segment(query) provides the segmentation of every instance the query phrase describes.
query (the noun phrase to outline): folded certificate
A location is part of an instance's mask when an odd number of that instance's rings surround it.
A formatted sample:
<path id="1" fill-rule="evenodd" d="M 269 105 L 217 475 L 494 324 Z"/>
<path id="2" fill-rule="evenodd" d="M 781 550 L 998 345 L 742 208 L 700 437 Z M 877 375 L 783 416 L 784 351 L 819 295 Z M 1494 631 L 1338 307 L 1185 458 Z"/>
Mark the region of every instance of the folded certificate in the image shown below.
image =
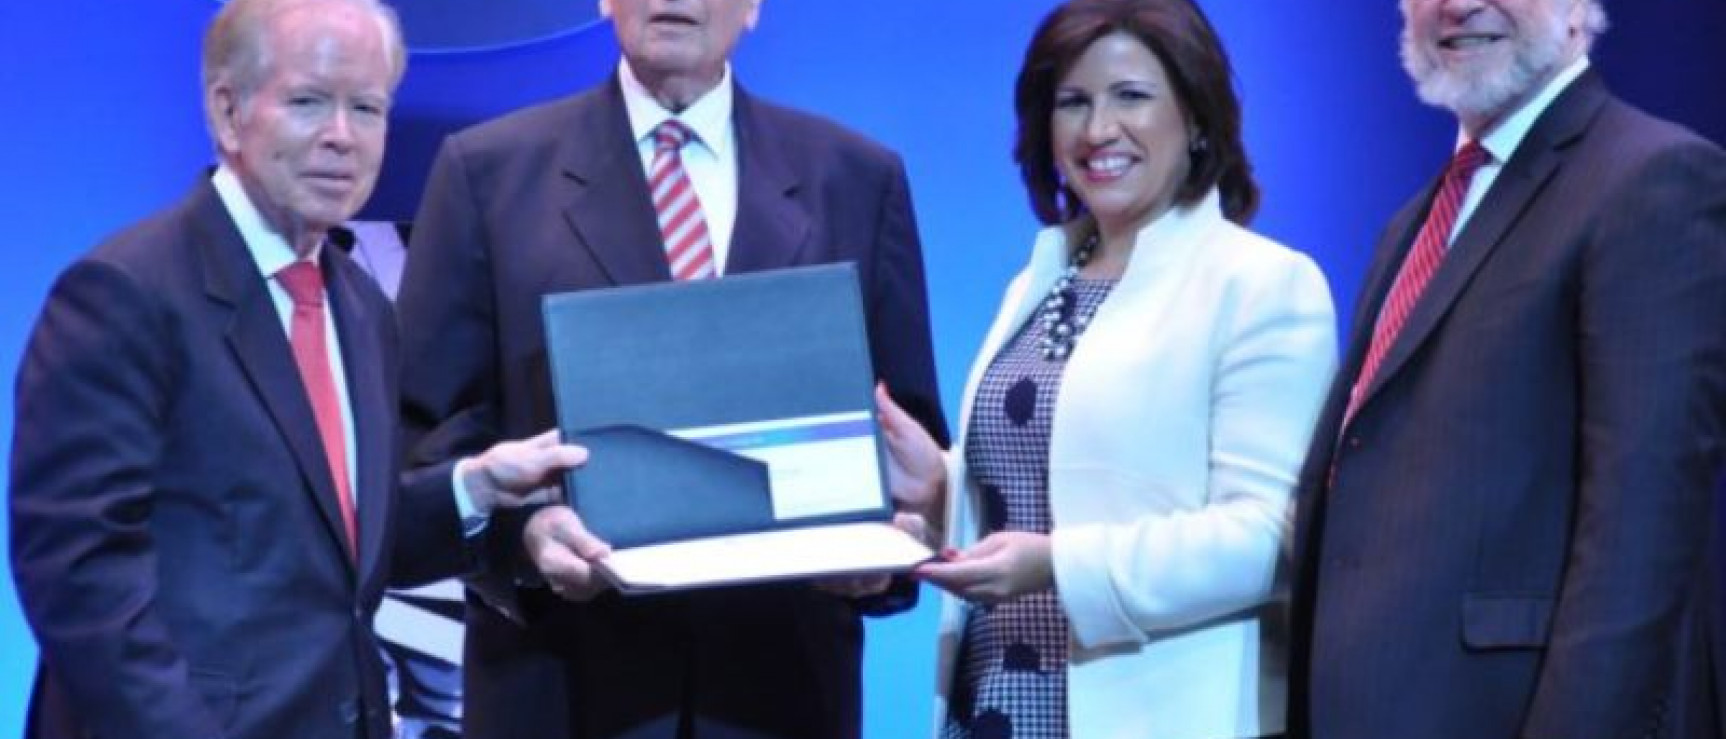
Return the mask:
<path id="1" fill-rule="evenodd" d="M 565 437 L 590 449 L 590 460 L 565 480 L 570 502 L 593 532 L 615 548 L 600 568 L 626 592 L 710 586 L 813 576 L 902 571 L 932 556 L 928 548 L 891 526 L 892 506 L 883 488 L 883 450 L 874 413 L 872 372 L 855 270 L 847 264 L 748 274 L 713 280 L 583 291 L 546 297 L 544 310 L 558 420 Z"/>

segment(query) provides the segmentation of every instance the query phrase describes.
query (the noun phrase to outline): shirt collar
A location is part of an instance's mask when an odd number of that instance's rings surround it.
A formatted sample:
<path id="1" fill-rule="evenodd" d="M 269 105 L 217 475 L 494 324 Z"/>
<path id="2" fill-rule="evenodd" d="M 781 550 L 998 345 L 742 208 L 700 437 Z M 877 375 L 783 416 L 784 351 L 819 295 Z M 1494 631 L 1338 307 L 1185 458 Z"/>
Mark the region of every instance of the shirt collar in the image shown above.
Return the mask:
<path id="1" fill-rule="evenodd" d="M 1554 77 L 1532 98 L 1482 138 L 1479 144 L 1492 155 L 1492 162 L 1502 164 L 1509 160 L 1543 113 L 1562 92 L 1591 66 L 1588 57 L 1584 56 L 1576 60 Z M 1457 150 L 1467 141 L 1467 133 L 1463 131 L 1458 134 Z"/>
<path id="2" fill-rule="evenodd" d="M 730 144 L 728 133 L 733 111 L 734 93 L 730 64 L 726 64 L 720 82 L 711 90 L 701 96 L 679 114 L 674 114 L 660 104 L 634 74 L 626 59 L 621 59 L 618 74 L 633 137 L 636 142 L 649 138 L 656 127 L 668 119 L 676 119 L 688 126 L 702 145 L 719 157 L 724 157 Z"/>
<path id="3" fill-rule="evenodd" d="M 284 237 L 270 227 L 250 199 L 238 177 L 226 164 L 222 164 L 211 178 L 212 186 L 238 229 L 255 264 L 266 278 L 273 278 L 279 271 L 300 260 Z M 314 263 L 318 261 L 322 247 L 321 242 L 313 251 L 310 258 Z"/>

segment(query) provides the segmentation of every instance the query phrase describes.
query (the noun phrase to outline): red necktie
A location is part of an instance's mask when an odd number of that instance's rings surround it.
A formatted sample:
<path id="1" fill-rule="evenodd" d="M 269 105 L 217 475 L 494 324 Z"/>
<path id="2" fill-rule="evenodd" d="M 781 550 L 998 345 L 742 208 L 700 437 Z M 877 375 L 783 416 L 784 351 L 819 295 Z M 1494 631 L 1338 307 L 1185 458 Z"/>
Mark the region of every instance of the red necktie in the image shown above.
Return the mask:
<path id="1" fill-rule="evenodd" d="M 1352 388 L 1343 422 L 1345 428 L 1358 409 L 1384 358 L 1447 252 L 1449 239 L 1474 174 L 1491 156 L 1474 141 L 1469 141 L 1455 154 L 1447 167 L 1438 193 L 1434 199 L 1426 219 L 1400 269 L 1380 311 L 1365 360 Z"/>
<path id="2" fill-rule="evenodd" d="M 683 124 L 674 120 L 667 120 L 654 129 L 655 153 L 647 177 L 672 276 L 678 280 L 711 278 L 716 274 L 710 238 L 699 200 L 681 160 L 680 149 L 694 134 Z"/>
<path id="3" fill-rule="evenodd" d="M 335 484 L 340 511 L 346 531 L 350 557 L 357 553 L 358 545 L 355 511 L 346 462 L 346 447 L 343 419 L 326 343 L 324 285 L 318 266 L 310 261 L 298 261 L 277 273 L 276 277 L 290 296 L 293 304 L 290 337 L 294 358 L 311 403 L 329 470 Z"/>

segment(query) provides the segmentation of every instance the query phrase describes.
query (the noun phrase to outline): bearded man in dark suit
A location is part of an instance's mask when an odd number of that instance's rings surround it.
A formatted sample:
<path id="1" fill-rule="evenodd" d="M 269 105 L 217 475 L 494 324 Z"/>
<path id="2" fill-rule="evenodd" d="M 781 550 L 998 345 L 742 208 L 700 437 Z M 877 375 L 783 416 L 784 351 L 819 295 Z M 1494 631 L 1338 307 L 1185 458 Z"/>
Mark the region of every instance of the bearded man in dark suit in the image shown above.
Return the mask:
<path id="1" fill-rule="evenodd" d="M 1455 113 L 1461 128 L 1451 166 L 1396 216 L 1380 240 L 1354 319 L 1351 342 L 1304 470 L 1297 517 L 1296 650 L 1292 676 L 1293 735 L 1326 739 L 1715 737 L 1709 668 L 1711 571 L 1705 557 L 1713 531 L 1713 485 L 1721 465 L 1726 401 L 1726 153 L 1691 133 L 1616 100 L 1588 63 L 1587 50 L 1606 22 L 1597 0 L 1403 0 L 1403 58 L 1424 100 Z"/>

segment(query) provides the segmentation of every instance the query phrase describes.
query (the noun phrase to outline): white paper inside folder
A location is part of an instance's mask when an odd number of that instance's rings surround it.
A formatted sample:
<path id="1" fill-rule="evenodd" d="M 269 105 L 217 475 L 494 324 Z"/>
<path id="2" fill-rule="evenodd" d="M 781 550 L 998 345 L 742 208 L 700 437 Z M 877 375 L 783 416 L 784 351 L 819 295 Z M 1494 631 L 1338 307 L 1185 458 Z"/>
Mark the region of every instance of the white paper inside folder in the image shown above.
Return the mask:
<path id="1" fill-rule="evenodd" d="M 903 572 L 934 556 L 931 549 L 904 531 L 884 522 L 860 522 L 723 536 L 616 550 L 597 565 L 621 592 L 633 593 L 811 577 Z"/>
<path id="2" fill-rule="evenodd" d="M 780 521 L 852 512 L 879 506 L 882 492 L 873 421 L 869 409 L 850 412 L 672 430 L 665 433 L 758 460 L 768 465 L 774 518 Z"/>

